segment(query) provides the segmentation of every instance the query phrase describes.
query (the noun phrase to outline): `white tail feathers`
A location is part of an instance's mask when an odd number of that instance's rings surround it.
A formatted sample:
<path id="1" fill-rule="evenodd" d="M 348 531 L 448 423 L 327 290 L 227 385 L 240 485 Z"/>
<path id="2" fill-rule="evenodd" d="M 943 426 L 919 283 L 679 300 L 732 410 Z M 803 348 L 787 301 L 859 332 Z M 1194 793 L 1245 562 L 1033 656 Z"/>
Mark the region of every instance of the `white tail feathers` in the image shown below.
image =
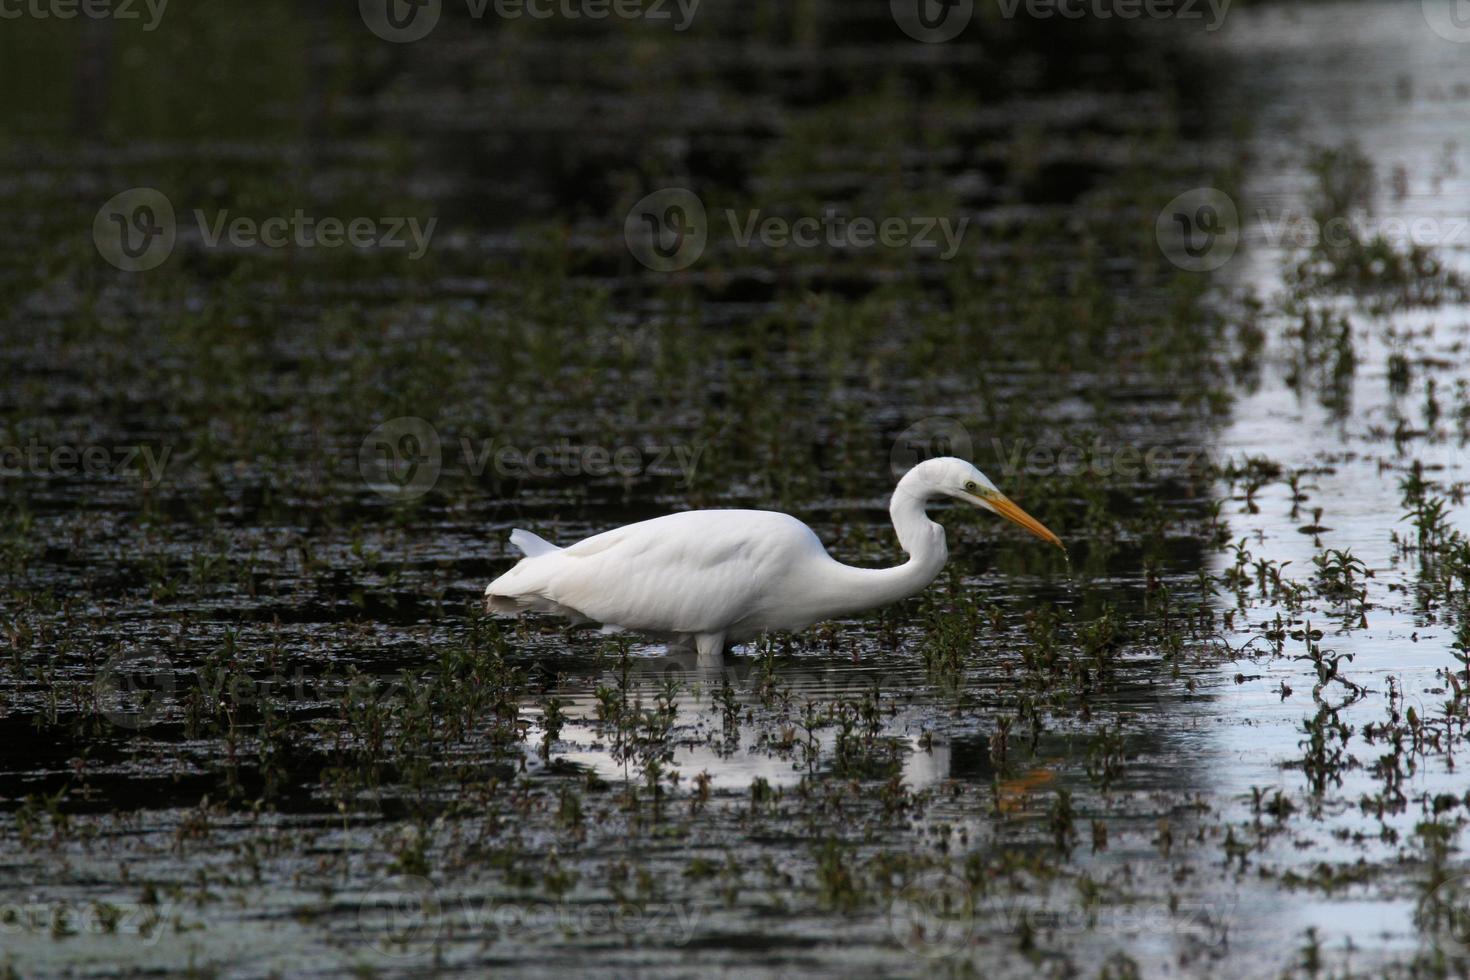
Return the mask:
<path id="1" fill-rule="evenodd" d="M 545 554 L 562 550 L 531 532 L 521 529 L 514 529 L 509 537 L 510 544 L 517 548 L 528 558 L 533 558 Z"/>
<path id="2" fill-rule="evenodd" d="M 523 603 L 515 597 L 501 596 L 487 593 L 485 600 L 486 612 L 505 614 L 516 614 L 529 607 L 529 603 Z"/>
<path id="3" fill-rule="evenodd" d="M 556 553 L 562 550 L 529 531 L 514 528 L 508 542 L 525 555 L 524 559 L 487 586 L 485 594 L 486 608 L 490 613 L 515 614 L 527 611 L 549 612 L 566 616 L 576 621 L 586 619 L 579 614 L 542 595 L 547 569 L 529 560 Z"/>

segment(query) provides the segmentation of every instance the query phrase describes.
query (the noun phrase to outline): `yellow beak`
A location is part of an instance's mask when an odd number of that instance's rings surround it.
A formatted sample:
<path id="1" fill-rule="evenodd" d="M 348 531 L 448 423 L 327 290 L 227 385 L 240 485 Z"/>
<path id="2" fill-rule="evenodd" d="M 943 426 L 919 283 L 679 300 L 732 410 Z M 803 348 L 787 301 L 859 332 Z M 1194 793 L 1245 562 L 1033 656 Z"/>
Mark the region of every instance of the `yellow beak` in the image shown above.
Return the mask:
<path id="1" fill-rule="evenodd" d="M 1018 525 L 1036 536 L 1065 550 L 1061 541 L 1055 534 L 1009 499 L 997 492 L 981 498 L 985 504 L 996 513 Z"/>

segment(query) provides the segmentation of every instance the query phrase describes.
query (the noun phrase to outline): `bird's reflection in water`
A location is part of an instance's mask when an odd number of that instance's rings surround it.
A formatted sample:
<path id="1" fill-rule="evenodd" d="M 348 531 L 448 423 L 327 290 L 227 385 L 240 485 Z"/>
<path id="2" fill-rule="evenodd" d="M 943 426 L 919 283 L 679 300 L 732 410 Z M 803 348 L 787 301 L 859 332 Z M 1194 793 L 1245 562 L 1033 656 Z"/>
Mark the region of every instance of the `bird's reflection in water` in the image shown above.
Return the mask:
<path id="1" fill-rule="evenodd" d="M 840 701 L 855 703 L 894 682 L 891 666 L 858 668 L 846 661 L 824 661 L 804 670 L 781 669 L 779 686 L 790 695 L 784 707 L 763 703 L 759 691 L 764 669 L 755 658 L 740 658 L 719 667 L 700 663 L 698 653 L 641 645 L 629 651 L 627 699 L 640 712 L 651 711 L 670 690 L 673 715 L 666 740 L 672 754 L 668 763 L 686 782 L 707 772 L 712 788 L 746 790 L 759 778 L 774 788 L 795 785 L 807 772 L 831 769 L 837 751 L 838 725 L 828 723 L 809 731 L 801 725 L 803 709 L 810 701 L 828 707 Z M 1032 795 L 1049 791 L 1053 773 L 1038 767 L 1013 776 L 997 772 L 988 737 L 981 733 L 947 736 L 933 731 L 933 704 L 917 702 L 888 705 L 876 714 L 879 730 L 871 735 L 859 727 L 874 756 L 914 792 L 952 780 L 989 785 L 1000 774 L 998 806 L 1007 813 L 1030 812 Z M 608 780 L 636 779 L 637 760 L 617 750 L 617 735 L 612 725 L 599 717 L 599 687 L 605 692 L 617 684 L 617 670 L 572 680 L 556 691 L 565 718 L 551 757 L 587 769 Z M 538 716 L 526 744 L 540 746 L 545 733 Z M 738 708 L 734 724 L 727 727 L 724 717 L 727 702 Z M 736 701 L 728 702 L 727 684 Z"/>

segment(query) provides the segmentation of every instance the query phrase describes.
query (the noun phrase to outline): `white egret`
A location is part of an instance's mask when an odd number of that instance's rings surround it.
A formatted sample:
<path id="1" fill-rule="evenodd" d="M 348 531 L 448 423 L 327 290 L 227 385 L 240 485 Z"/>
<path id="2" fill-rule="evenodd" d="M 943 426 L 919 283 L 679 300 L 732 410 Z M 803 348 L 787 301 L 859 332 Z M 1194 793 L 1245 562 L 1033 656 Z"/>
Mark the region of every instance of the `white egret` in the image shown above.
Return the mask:
<path id="1" fill-rule="evenodd" d="M 921 462 L 904 475 L 891 498 L 890 513 L 898 539 L 910 560 L 896 567 L 875 569 L 850 566 L 833 559 L 808 525 L 784 513 L 752 510 L 700 510 L 673 514 L 606 531 L 561 549 L 524 530 L 514 529 L 509 539 L 526 557 L 486 587 L 486 610 L 497 613 L 545 612 L 602 624 L 608 631 L 634 630 L 698 652 L 700 663 L 718 663 L 725 649 L 772 630 L 796 630 L 910 597 L 932 583 L 948 556 L 944 529 L 925 515 L 928 501 L 948 496 L 990 510 L 1061 548 L 1058 537 L 1002 494 L 986 476 L 966 460 L 946 456 Z"/>

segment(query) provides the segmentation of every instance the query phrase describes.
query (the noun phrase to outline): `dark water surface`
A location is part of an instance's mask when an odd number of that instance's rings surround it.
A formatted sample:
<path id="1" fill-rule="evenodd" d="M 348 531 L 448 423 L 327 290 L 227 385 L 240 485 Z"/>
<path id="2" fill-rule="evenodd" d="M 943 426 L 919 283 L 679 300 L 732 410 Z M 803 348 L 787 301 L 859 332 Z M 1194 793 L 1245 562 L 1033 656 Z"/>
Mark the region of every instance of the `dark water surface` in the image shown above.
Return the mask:
<path id="1" fill-rule="evenodd" d="M 1458 532 L 1470 395 L 1464 363 L 1470 162 L 1457 127 L 1470 103 L 1470 48 L 1436 34 L 1420 4 L 1271 5 L 1233 11 L 1219 32 L 1195 22 L 1002 18 L 987 4 L 953 42 L 911 41 L 884 4 L 703 2 L 691 21 L 474 18 L 450 2 L 430 36 L 407 44 L 379 39 L 350 5 L 204 3 L 143 23 L 26 18 L 0 29 L 0 71 L 9 82 L 0 161 L 0 466 L 0 966 L 24 975 L 271 974 L 820 972 L 856 975 L 1461 975 L 1467 949 L 1462 748 L 1470 680 L 1457 653 L 1470 553 Z M 953 558 L 931 590 L 891 609 L 754 644 L 711 671 L 643 643 L 545 620 L 491 621 L 477 601 L 521 526 L 558 541 L 688 506 L 763 506 L 798 514 L 847 562 L 898 561 L 885 507 L 896 473 L 938 448 L 965 454 L 1070 545 L 1067 559 L 988 517 L 943 508 Z M 1284 235 L 1282 217 L 1433 220 L 1426 252 L 1359 232 L 1327 251 Z M 640 214 L 669 215 L 670 188 L 698 198 L 709 240 L 644 239 Z M 853 219 L 893 219 L 925 242 L 867 247 L 853 237 Z M 822 229 L 812 248 L 743 234 L 771 217 Z M 1240 246 L 1224 261 L 1210 213 L 1224 200 L 1239 214 Z M 327 247 L 325 219 L 360 225 L 371 246 Z M 288 235 L 279 248 L 225 233 L 239 219 Z M 1170 233 L 1179 215 L 1198 226 L 1185 254 Z"/>

